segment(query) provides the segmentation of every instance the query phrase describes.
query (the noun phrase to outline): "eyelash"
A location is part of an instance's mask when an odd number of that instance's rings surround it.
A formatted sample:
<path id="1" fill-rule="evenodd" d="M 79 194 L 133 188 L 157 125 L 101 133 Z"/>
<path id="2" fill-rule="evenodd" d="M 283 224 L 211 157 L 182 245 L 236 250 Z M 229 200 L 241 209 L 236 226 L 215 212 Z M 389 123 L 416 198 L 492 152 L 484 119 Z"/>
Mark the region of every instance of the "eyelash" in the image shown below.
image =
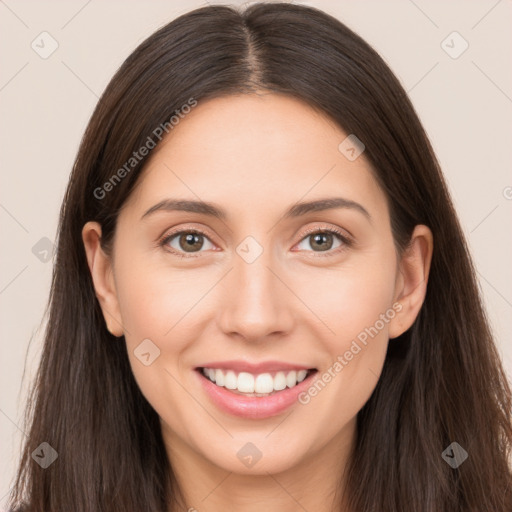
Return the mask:
<path id="1" fill-rule="evenodd" d="M 322 257 L 327 257 L 341 252 L 349 248 L 353 245 L 353 241 L 336 228 L 308 228 L 300 240 L 299 243 L 313 234 L 332 234 L 338 237 L 342 243 L 341 246 L 333 250 L 325 251 L 325 254 L 314 251 L 306 251 L 317 253 L 317 256 Z M 179 257 L 190 258 L 199 257 L 199 254 L 195 255 L 179 252 L 167 245 L 175 236 L 180 235 L 184 233 L 201 235 L 209 239 L 209 236 L 202 230 L 195 228 L 190 228 L 170 233 L 165 235 L 159 240 L 158 245 L 173 254 Z"/>

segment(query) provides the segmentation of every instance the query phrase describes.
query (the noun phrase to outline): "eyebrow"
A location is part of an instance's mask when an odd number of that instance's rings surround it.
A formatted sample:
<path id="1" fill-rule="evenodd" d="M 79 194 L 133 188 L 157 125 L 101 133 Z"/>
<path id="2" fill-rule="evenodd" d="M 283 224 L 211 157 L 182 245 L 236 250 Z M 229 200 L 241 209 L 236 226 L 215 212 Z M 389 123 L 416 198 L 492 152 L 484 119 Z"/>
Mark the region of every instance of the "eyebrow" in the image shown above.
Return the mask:
<path id="1" fill-rule="evenodd" d="M 339 197 L 325 198 L 307 202 L 296 203 L 285 212 L 283 218 L 296 218 L 310 213 L 338 208 L 352 209 L 361 213 L 371 222 L 372 218 L 369 212 L 360 204 L 354 201 Z M 221 220 L 226 220 L 228 216 L 225 210 L 211 203 L 202 201 L 174 199 L 169 198 L 161 201 L 150 208 L 142 215 L 141 220 L 159 211 L 182 211 L 203 214 L 217 218 Z"/>

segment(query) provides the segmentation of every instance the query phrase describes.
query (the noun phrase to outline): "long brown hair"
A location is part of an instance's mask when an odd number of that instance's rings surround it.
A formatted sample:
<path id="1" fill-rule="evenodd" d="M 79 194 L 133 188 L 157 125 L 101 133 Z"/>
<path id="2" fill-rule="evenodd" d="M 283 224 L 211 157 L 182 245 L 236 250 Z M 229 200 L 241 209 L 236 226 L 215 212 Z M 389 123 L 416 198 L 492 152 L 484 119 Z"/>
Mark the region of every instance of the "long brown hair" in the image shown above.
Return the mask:
<path id="1" fill-rule="evenodd" d="M 114 234 L 118 212 L 131 193 L 147 157 L 142 158 L 103 198 L 97 192 L 161 126 L 192 98 L 197 100 L 259 90 L 273 91 L 299 98 L 328 115 L 347 133 L 353 133 L 366 144 L 365 154 L 389 202 L 393 234 L 398 252 L 405 248 L 415 225 L 426 224 L 434 234 L 434 251 L 425 301 L 412 328 L 390 343 L 382 375 L 371 397 L 358 414 L 356 443 L 349 464 L 346 498 L 353 512 L 377 512 L 512 511 L 510 451 L 512 445 L 511 392 L 497 352 L 481 300 L 470 255 L 436 157 L 405 91 L 379 55 L 362 39 L 336 19 L 312 7 L 274 2 L 255 4 L 243 11 L 226 6 L 207 6 L 182 15 L 150 36 L 127 58 L 104 91 L 82 139 L 61 210 L 56 257 L 50 294 L 48 322 L 41 361 L 25 414 L 27 437 L 10 503 L 12 509 L 25 504 L 29 512 L 85 512 L 166 511 L 170 503 L 178 503 L 179 492 L 163 444 L 158 415 L 142 395 L 132 374 L 123 340 L 116 340 L 106 329 L 86 261 L 80 230 L 87 221 L 96 220 L 102 225 L 102 245 L 108 246 Z M 58 452 L 57 461 L 43 470 L 30 455 L 44 441 Z M 444 460 L 441 453 L 455 441 L 468 453 L 468 459 L 455 469 Z"/>

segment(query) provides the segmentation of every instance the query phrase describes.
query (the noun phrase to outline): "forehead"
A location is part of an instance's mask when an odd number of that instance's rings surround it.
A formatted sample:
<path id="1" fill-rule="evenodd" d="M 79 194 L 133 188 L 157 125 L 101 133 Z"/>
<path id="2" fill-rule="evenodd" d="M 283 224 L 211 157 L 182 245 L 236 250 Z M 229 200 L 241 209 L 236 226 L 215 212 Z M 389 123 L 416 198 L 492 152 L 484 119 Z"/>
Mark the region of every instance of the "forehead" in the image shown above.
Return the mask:
<path id="1" fill-rule="evenodd" d="M 304 102 L 288 96 L 270 93 L 225 96 L 202 101 L 180 120 L 151 154 L 139 179 L 139 183 L 130 200 L 139 210 L 169 196 L 229 204 L 234 213 L 241 213 L 251 207 L 261 210 L 275 203 L 293 203 L 303 199 L 340 195 L 359 202 L 372 203 L 376 208 L 385 207 L 383 194 L 373 177 L 371 167 L 363 155 L 351 162 L 338 148 L 348 135 L 328 117 Z"/>
<path id="2" fill-rule="evenodd" d="M 229 162 L 232 155 L 236 155 L 238 160 L 243 159 L 249 164 L 256 156 L 259 162 L 266 162 L 278 158 L 293 160 L 313 153 L 313 149 L 327 151 L 331 153 L 337 151 L 336 141 L 343 133 L 329 118 L 303 101 L 285 95 L 268 93 L 232 95 L 201 101 L 191 112 L 185 115 L 181 119 L 154 153 L 155 158 L 171 144 L 173 151 L 201 153 L 195 156 L 214 154 L 218 160 Z"/>

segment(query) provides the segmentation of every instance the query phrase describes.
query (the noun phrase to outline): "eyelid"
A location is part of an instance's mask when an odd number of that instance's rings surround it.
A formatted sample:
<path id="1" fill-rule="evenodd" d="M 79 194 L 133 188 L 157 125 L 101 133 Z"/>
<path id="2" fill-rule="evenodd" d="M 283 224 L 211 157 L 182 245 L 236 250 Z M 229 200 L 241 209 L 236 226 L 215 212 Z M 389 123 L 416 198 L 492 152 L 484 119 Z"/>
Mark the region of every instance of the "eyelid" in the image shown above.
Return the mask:
<path id="1" fill-rule="evenodd" d="M 188 227 L 184 226 L 172 231 L 167 230 L 162 236 L 158 238 L 157 245 L 158 246 L 171 253 L 183 257 L 198 257 L 202 251 L 195 253 L 188 253 L 180 251 L 176 251 L 175 249 L 168 246 L 168 243 L 170 240 L 178 235 L 185 233 L 194 233 L 199 234 L 203 236 L 209 240 L 213 245 L 216 245 L 211 239 L 207 232 L 201 228 L 192 227 Z"/>
<path id="2" fill-rule="evenodd" d="M 341 246 L 331 250 L 325 251 L 305 251 L 306 253 L 310 253 L 310 257 L 314 258 L 319 257 L 325 257 L 337 255 L 342 252 L 355 245 L 355 240 L 353 236 L 345 230 L 333 225 L 324 225 L 322 226 L 317 226 L 309 228 L 302 232 L 301 237 L 298 243 L 294 245 L 294 247 L 299 244 L 310 235 L 320 233 L 332 234 L 340 239 L 341 243 Z"/>
<path id="3" fill-rule="evenodd" d="M 305 237 L 314 233 L 329 232 L 337 234 L 341 238 L 346 239 L 347 242 L 353 242 L 353 237 L 348 231 L 333 225 L 323 224 L 325 225 L 312 227 L 310 228 L 306 228 L 304 232 L 302 233 L 300 241 L 302 241 Z"/>
<path id="4" fill-rule="evenodd" d="M 322 251 L 304 251 L 316 255 L 312 257 L 323 256 L 331 256 L 349 248 L 355 243 L 353 236 L 346 231 L 334 226 L 324 224 L 323 226 L 316 226 L 307 228 L 301 233 L 301 237 L 293 247 L 301 243 L 304 239 L 313 234 L 322 233 L 332 234 L 340 239 L 342 245 L 334 250 Z M 168 246 L 169 241 L 176 236 L 185 233 L 194 233 L 202 235 L 210 241 L 213 245 L 217 245 L 211 239 L 207 232 L 201 228 L 184 226 L 172 231 L 166 231 L 158 240 L 157 245 L 160 247 L 167 247 L 164 249 L 174 254 L 183 257 L 197 257 L 205 250 L 194 253 L 189 253 L 178 251 Z"/>

